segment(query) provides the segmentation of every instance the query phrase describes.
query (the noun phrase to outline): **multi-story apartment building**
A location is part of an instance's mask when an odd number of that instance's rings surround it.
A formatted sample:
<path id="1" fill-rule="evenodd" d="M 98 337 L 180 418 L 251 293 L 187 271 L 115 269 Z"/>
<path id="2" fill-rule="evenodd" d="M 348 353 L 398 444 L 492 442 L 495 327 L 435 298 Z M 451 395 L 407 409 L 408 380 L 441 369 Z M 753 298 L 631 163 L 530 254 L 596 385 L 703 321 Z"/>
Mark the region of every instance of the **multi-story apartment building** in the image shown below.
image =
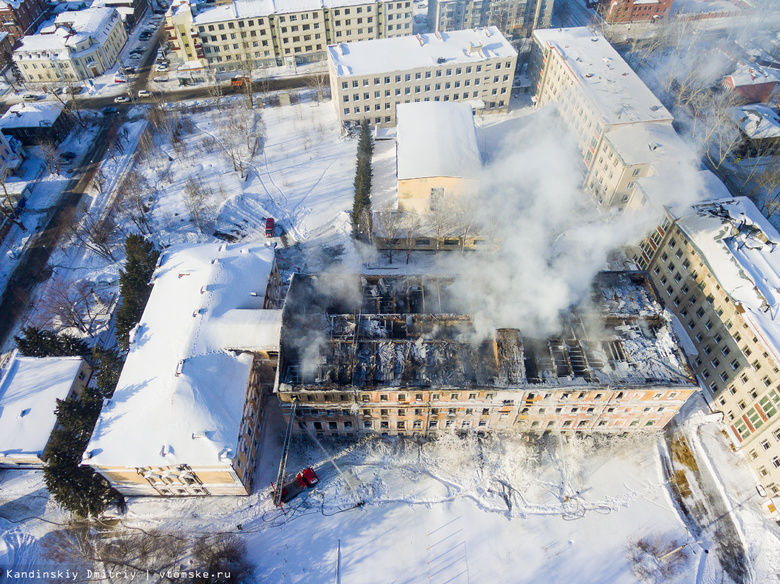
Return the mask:
<path id="1" fill-rule="evenodd" d="M 322 435 L 353 436 L 363 433 L 424 436 L 444 431 L 544 431 L 621 433 L 662 429 L 698 387 L 646 275 L 639 272 L 604 272 L 597 277 L 593 290 L 595 326 L 587 330 L 583 313 L 575 311 L 563 320 L 561 333 L 550 338 L 524 338 L 516 328 L 497 329 L 491 339 L 477 339 L 471 317 L 458 312 L 453 301 L 455 281 L 441 276 L 360 276 L 340 280 L 338 297 L 328 276 L 293 276 L 283 311 L 282 340 L 276 390 L 288 415 L 295 399 L 299 432 L 308 431 Z"/>
<path id="2" fill-rule="evenodd" d="M 663 174 L 669 179 L 684 168 L 694 168 L 699 157 L 677 134 L 671 124 L 662 123 L 642 124 L 625 125 L 606 132 L 598 146 L 593 158 L 594 163 L 588 167 L 585 179 L 585 188 L 603 209 L 612 208 L 622 210 L 628 204 L 638 180 L 643 177 Z"/>
<path id="3" fill-rule="evenodd" d="M 119 54 L 127 39 L 127 35 L 118 12 L 113 8 L 99 7 L 76 11 L 68 11 L 57 16 L 54 23 L 55 29 L 52 33 L 29 35 L 24 37 L 14 52 L 13 58 L 25 80 L 31 83 L 45 83 L 83 80 L 99 76 L 116 63 Z"/>
<path id="4" fill-rule="evenodd" d="M 583 155 L 586 166 L 590 167 L 606 132 L 625 126 L 646 123 L 671 124 L 674 118 L 603 36 L 585 27 L 578 28 L 538 30 L 533 33 L 534 44 L 528 70 L 535 89 L 535 101 L 537 105 L 556 104 L 563 120 L 572 132 Z"/>
<path id="5" fill-rule="evenodd" d="M 537 105 L 555 104 L 564 122 L 572 133 L 582 154 L 586 169 L 585 187 L 602 207 L 624 206 L 629 199 L 634 179 L 654 173 L 653 166 L 667 161 L 688 162 L 697 158 L 676 135 L 672 126 L 673 117 L 603 36 L 581 26 L 581 28 L 538 30 L 533 33 L 534 44 L 528 69 L 535 92 L 534 98 Z"/>
<path id="6" fill-rule="evenodd" d="M 127 496 L 180 496 L 245 495 L 251 493 L 265 396 L 273 389 L 281 326 L 281 310 L 264 309 L 272 300 L 266 293 L 268 280 L 278 283 L 273 249 L 260 244 L 196 244 L 162 254 L 154 275 L 151 293 L 138 327 L 132 332 L 129 351 L 112 399 L 104 404 L 82 461 L 104 477 L 117 490 Z"/>
<path id="7" fill-rule="evenodd" d="M 667 17 L 671 10 L 674 0 L 598 0 L 598 11 L 607 23 L 611 24 L 624 23 L 655 22 L 659 19 Z"/>
<path id="8" fill-rule="evenodd" d="M 12 40 L 11 44 L 26 35 L 35 33 L 37 29 L 44 21 L 49 11 L 48 4 L 43 0 L 4 0 L 0 2 L 0 32 L 4 32 L 8 33 Z"/>
<path id="9" fill-rule="evenodd" d="M 507 38 L 526 38 L 535 28 L 546 28 L 550 26 L 552 17 L 554 0 L 430 0 L 428 4 L 428 20 L 430 31 L 441 32 L 488 26 L 496 26 Z"/>
<path id="10" fill-rule="evenodd" d="M 667 208 L 662 222 L 641 244 L 642 254 L 633 256 L 640 268 L 647 268 L 664 304 L 675 314 L 699 354 L 692 364 L 712 408 L 723 413 L 726 426 L 736 448 L 743 451 L 756 472 L 761 486 L 767 496 L 766 509 L 775 514 L 780 505 L 780 323 L 776 320 L 780 311 L 780 260 L 774 251 L 780 241 L 780 234 L 762 215 L 749 199 L 741 197 L 734 199 L 720 199 L 677 211 Z"/>
<path id="11" fill-rule="evenodd" d="M 292 61 L 299 63 L 326 59 L 326 46 L 333 43 L 359 41 L 408 35 L 412 33 L 412 0 L 395 1 L 309 0 L 292 4 L 275 3 L 269 0 L 237 0 L 233 3 L 209 4 L 179 0 L 172 4 L 166 15 L 166 27 L 172 48 L 183 62 L 199 62 L 218 71 L 234 71 L 252 67 L 275 66 Z"/>
<path id="12" fill-rule="evenodd" d="M 335 45 L 328 47 L 328 62 L 333 103 L 341 124 L 357 123 L 365 118 L 373 125 L 385 127 L 396 125 L 396 106 L 403 103 L 439 101 L 467 102 L 482 113 L 507 112 L 517 56 L 517 52 L 495 26 L 481 29 L 426 34 L 396 38 Z"/>

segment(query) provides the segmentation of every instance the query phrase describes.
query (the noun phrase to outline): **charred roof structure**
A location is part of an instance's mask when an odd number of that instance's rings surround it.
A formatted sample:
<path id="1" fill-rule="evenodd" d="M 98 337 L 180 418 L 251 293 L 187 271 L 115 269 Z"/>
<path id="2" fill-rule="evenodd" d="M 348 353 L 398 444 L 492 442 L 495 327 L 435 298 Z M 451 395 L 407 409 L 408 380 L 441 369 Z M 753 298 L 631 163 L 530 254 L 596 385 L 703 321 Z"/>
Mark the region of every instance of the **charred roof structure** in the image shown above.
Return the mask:
<path id="1" fill-rule="evenodd" d="M 278 386 L 279 392 L 373 390 L 384 388 L 472 388 L 516 391 L 533 389 L 607 387 L 615 389 L 652 387 L 691 388 L 695 385 L 695 380 L 645 273 L 640 272 L 603 272 L 596 277 L 587 309 L 575 309 L 563 317 L 561 333 L 551 338 L 526 338 L 518 328 L 498 328 L 490 339 L 477 339 L 471 317 L 454 309 L 452 288 L 455 284 L 449 277 L 421 276 L 340 276 L 339 295 L 328 292 L 331 276 L 295 276 L 285 302 Z"/>

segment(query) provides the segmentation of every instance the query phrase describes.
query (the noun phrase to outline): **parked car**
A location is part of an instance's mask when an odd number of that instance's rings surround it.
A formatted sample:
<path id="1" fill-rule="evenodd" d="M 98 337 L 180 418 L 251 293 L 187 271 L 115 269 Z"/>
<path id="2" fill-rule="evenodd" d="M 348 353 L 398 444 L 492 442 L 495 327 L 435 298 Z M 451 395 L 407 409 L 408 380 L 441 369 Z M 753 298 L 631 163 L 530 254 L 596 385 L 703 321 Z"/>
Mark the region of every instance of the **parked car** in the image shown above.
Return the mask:
<path id="1" fill-rule="evenodd" d="M 64 152 L 60 153 L 59 158 L 64 161 L 71 161 L 77 157 L 76 153 L 69 151 Z"/>
<path id="2" fill-rule="evenodd" d="M 127 74 L 135 74 L 136 72 L 136 68 L 132 66 L 130 66 L 124 68 L 124 72 Z"/>
<path id="3" fill-rule="evenodd" d="M 167 63 L 160 63 L 155 66 L 155 71 L 160 72 L 167 72 L 169 71 L 169 67 Z"/>
<path id="4" fill-rule="evenodd" d="M 113 78 L 114 83 L 127 83 L 127 80 L 125 76 L 120 73 L 116 73 Z"/>
<path id="5" fill-rule="evenodd" d="M 22 100 L 26 102 L 32 102 L 37 101 L 44 98 L 43 96 L 36 94 L 27 93 L 22 96 Z"/>
<path id="6" fill-rule="evenodd" d="M 106 107 L 104 108 L 103 108 L 102 112 L 104 115 L 108 115 L 117 114 L 118 112 L 117 108 L 113 107 Z"/>
<path id="7" fill-rule="evenodd" d="M 127 57 L 131 60 L 136 60 L 140 59 L 142 55 L 137 53 L 132 53 Z"/>
<path id="8" fill-rule="evenodd" d="M 161 83 L 167 82 L 170 80 L 166 77 L 160 76 L 156 76 L 158 77 L 154 77 L 153 80 L 154 82 Z"/>
<path id="9" fill-rule="evenodd" d="M 265 225 L 265 233 L 266 237 L 274 237 L 275 221 L 273 217 L 267 217 Z"/>
<path id="10" fill-rule="evenodd" d="M 116 103 L 127 103 L 131 101 L 130 97 L 122 95 L 115 98 L 114 101 Z"/>
<path id="11" fill-rule="evenodd" d="M 144 41 L 146 41 L 150 39 L 151 38 L 151 34 L 149 33 L 144 33 L 146 32 L 139 34 L 139 40 Z"/>
<path id="12" fill-rule="evenodd" d="M 138 96 L 139 98 L 143 98 L 152 97 L 153 95 L 152 91 L 146 90 L 139 90 L 138 92 Z"/>

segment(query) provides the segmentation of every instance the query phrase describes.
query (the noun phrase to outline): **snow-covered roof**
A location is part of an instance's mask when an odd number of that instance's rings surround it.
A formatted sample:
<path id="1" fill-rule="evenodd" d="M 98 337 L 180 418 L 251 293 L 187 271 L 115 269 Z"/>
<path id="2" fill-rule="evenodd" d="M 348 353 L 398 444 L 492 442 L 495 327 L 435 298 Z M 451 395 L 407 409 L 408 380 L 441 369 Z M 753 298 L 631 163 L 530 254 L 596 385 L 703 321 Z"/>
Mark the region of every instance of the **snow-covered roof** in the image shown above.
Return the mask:
<path id="1" fill-rule="evenodd" d="M 663 160 L 678 161 L 692 161 L 698 158 L 696 154 L 676 132 L 671 124 L 654 124 L 636 124 L 620 127 L 606 133 L 605 138 L 611 143 L 618 154 L 626 165 L 649 164 Z"/>
<path id="2" fill-rule="evenodd" d="M 0 119 L 0 129 L 22 128 L 35 127 L 48 127 L 53 125 L 62 112 L 64 108 L 63 104 L 59 102 L 23 102 L 12 105 Z"/>
<path id="3" fill-rule="evenodd" d="M 780 138 L 780 117 L 777 110 L 760 104 L 749 105 L 731 108 L 728 112 L 729 117 L 734 121 L 741 130 L 748 138 L 756 140 L 761 139 Z"/>
<path id="4" fill-rule="evenodd" d="M 215 6 L 211 5 L 203 6 L 192 2 L 192 6 L 197 12 L 192 22 L 197 25 L 241 19 L 268 16 L 272 14 L 281 14 L 323 10 L 347 6 L 371 4 L 375 3 L 379 0 L 234 0 L 234 2 Z M 172 13 L 182 9 L 189 9 L 190 5 L 187 1 L 172 6 Z"/>
<path id="5" fill-rule="evenodd" d="M 58 14 L 54 21 L 56 28 L 52 33 L 29 35 L 20 38 L 21 45 L 15 49 L 15 54 L 21 57 L 42 58 L 37 53 L 44 53 L 45 58 L 66 58 L 80 52 L 91 49 L 93 45 L 103 46 L 114 27 L 115 21 L 119 19 L 119 14 L 114 7 L 95 7 L 77 11 L 68 11 Z M 87 46 L 83 43 L 91 39 Z"/>
<path id="6" fill-rule="evenodd" d="M 481 63 L 489 59 L 500 58 L 514 58 L 518 55 L 515 50 L 495 26 L 484 28 L 406 36 L 332 45 L 328 47 L 328 55 L 338 76 L 356 76 L 429 67 L 447 67 L 458 64 L 468 65 Z"/>
<path id="7" fill-rule="evenodd" d="M 85 456 L 85 462 L 100 467 L 166 466 L 175 464 L 210 465 L 228 462 L 235 456 L 244 403 L 252 367 L 253 355 L 243 351 L 278 350 L 282 311 L 262 309 L 267 282 L 273 265 L 274 250 L 260 243 L 235 245 L 215 244 L 189 246 L 166 252 L 155 274 L 154 286 L 140 323 L 133 333 L 130 350 L 113 398 L 104 406 Z"/>
<path id="8" fill-rule="evenodd" d="M 397 118 L 397 180 L 431 177 L 456 177 L 477 178 L 481 167 L 481 163 L 471 107 L 463 103 L 421 102 L 419 103 L 400 104 L 396 106 Z"/>
<path id="9" fill-rule="evenodd" d="M 56 422 L 55 410 L 57 399 L 66 399 L 83 363 L 81 357 L 59 357 L 37 358 L 17 356 L 13 359 L 7 372 L 0 383 L 0 454 L 6 457 L 18 457 L 41 456 Z"/>
<path id="10" fill-rule="evenodd" d="M 673 121 L 673 116 L 650 90 L 602 35 L 593 33 L 586 27 L 559 29 L 537 29 L 533 34 L 542 44 L 555 50 L 559 53 L 583 90 L 599 111 L 605 123 L 610 124 L 663 121 Z"/>
<path id="11" fill-rule="evenodd" d="M 776 361 L 780 362 L 780 268 L 780 254 L 775 253 L 780 241 L 780 235 L 749 199 L 744 196 L 731 199 L 723 199 L 694 206 L 679 218 L 677 225 L 695 247 L 724 291 L 744 309 L 742 316 L 755 333 L 762 338 Z"/>
<path id="12" fill-rule="evenodd" d="M 274 13 L 274 4 L 273 0 L 247 0 L 214 6 L 209 6 L 204 8 L 198 7 L 197 13 L 193 18 L 193 23 L 196 25 L 219 22 L 223 22 L 238 19 L 258 17 L 264 17 Z M 189 7 L 185 4 L 178 8 L 182 10 Z"/>
<path id="13" fill-rule="evenodd" d="M 780 72 L 774 69 L 760 66 L 753 63 L 746 63 L 740 62 L 735 71 L 728 75 L 735 87 L 758 85 L 769 83 L 776 83 L 780 81 Z"/>

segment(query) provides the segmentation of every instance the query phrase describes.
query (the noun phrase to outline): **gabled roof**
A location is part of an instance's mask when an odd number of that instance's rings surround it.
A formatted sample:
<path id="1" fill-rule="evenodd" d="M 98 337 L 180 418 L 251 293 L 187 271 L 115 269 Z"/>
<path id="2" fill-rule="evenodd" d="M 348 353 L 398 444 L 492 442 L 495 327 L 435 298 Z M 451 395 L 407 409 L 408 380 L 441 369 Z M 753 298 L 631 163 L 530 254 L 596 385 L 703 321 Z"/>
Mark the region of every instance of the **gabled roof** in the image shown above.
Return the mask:
<path id="1" fill-rule="evenodd" d="M 245 398 L 251 374 L 253 355 L 245 351 L 278 350 L 282 311 L 262 309 L 267 282 L 274 260 L 274 250 L 260 243 L 238 245 L 212 244 L 183 247 L 166 252 L 154 276 L 154 286 L 142 318 L 132 336 L 131 347 L 113 398 L 104 406 L 85 456 L 85 462 L 100 467 L 122 466 L 217 465 L 231 461 L 236 451 Z"/>

